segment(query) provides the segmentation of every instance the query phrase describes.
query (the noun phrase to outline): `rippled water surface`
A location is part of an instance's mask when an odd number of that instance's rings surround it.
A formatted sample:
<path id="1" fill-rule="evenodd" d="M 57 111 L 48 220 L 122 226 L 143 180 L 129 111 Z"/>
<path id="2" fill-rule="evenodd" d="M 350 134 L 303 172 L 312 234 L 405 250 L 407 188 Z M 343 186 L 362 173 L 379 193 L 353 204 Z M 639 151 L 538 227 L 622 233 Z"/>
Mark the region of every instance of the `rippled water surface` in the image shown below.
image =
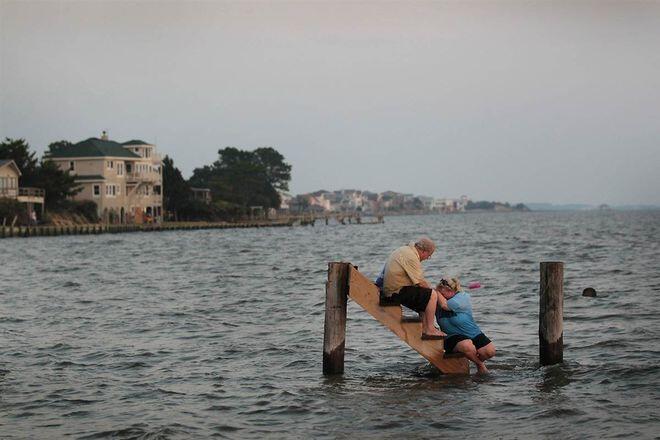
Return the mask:
<path id="1" fill-rule="evenodd" d="M 402 217 L 388 217 L 384 225 L 347 225 L 265 229 L 213 230 L 0 240 L 0 437 L 5 438 L 284 438 L 426 438 L 430 437 L 563 438 L 629 437 L 653 438 L 660 434 L 660 328 L 660 213 L 593 212 L 589 213 L 535 213 Z M 460 274 L 464 281 L 480 281 L 484 287 L 472 293 L 476 319 L 498 348 L 498 356 L 490 362 L 491 376 L 443 376 L 358 307 L 349 302 L 345 375 L 328 378 L 321 374 L 325 282 L 328 261 L 350 261 L 371 278 L 379 271 L 390 250 L 426 233 L 438 242 L 438 251 L 424 266 L 432 281 L 444 274 Z M 538 263 L 545 260 L 565 261 L 564 364 L 551 367 L 538 366 Z M 597 299 L 580 296 L 586 286 L 599 291 Z"/>

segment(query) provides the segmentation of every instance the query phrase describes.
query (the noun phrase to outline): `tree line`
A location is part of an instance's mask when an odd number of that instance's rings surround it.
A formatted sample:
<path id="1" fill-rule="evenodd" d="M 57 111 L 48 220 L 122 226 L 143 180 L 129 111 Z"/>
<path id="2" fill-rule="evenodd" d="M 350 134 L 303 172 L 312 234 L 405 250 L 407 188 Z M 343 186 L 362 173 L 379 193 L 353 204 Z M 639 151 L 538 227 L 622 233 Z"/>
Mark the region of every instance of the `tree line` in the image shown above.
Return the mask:
<path id="1" fill-rule="evenodd" d="M 163 161 L 163 178 L 164 196 L 163 201 L 166 210 L 178 220 L 216 220 L 247 216 L 255 206 L 265 210 L 279 208 L 281 201 L 279 191 L 288 191 L 288 184 L 291 178 L 291 165 L 284 160 L 284 156 L 272 147 L 263 147 L 250 151 L 232 147 L 226 147 L 218 150 L 218 159 L 209 165 L 194 169 L 192 176 L 187 182 L 170 157 L 166 156 Z M 191 198 L 192 188 L 210 188 L 212 200 L 210 204 Z"/>
<path id="2" fill-rule="evenodd" d="M 504 203 L 491 201 L 468 201 L 466 206 L 466 210 L 496 210 L 498 207 L 506 209 L 522 211 L 529 211 L 528 207 L 522 203 L 519 203 L 512 206 L 509 202 Z"/>

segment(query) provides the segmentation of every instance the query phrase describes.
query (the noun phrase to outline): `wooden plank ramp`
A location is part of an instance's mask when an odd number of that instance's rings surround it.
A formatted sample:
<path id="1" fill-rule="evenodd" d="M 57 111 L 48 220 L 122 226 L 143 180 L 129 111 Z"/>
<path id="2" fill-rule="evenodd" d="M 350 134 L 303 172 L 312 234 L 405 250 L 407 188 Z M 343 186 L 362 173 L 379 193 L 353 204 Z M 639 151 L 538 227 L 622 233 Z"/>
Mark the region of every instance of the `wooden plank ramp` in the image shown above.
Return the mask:
<path id="1" fill-rule="evenodd" d="M 445 355 L 443 340 L 421 340 L 422 324 L 413 320 L 404 319 L 400 306 L 381 306 L 379 291 L 373 282 L 360 273 L 354 266 L 349 265 L 349 297 L 358 304 L 373 317 L 394 333 L 403 341 L 425 358 L 443 373 L 450 374 L 469 374 L 469 367 L 468 360 L 462 355 Z"/>

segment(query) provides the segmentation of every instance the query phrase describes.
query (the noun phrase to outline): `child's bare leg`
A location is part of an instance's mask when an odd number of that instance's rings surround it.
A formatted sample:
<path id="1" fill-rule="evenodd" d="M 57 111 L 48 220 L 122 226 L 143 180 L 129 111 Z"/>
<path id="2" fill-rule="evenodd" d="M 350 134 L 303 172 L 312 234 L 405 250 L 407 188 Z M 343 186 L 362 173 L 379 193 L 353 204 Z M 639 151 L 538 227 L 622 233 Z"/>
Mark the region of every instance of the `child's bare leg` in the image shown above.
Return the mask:
<path id="1" fill-rule="evenodd" d="M 491 358 L 495 356 L 496 350 L 495 346 L 492 342 L 478 349 L 477 352 L 478 355 L 481 360 L 484 361 Z"/>
<path id="2" fill-rule="evenodd" d="M 477 367 L 479 373 L 485 374 L 489 372 L 482 360 L 479 358 L 478 353 L 472 341 L 468 339 L 461 341 L 456 345 L 455 350 L 464 354 L 470 361 L 474 362 Z"/>

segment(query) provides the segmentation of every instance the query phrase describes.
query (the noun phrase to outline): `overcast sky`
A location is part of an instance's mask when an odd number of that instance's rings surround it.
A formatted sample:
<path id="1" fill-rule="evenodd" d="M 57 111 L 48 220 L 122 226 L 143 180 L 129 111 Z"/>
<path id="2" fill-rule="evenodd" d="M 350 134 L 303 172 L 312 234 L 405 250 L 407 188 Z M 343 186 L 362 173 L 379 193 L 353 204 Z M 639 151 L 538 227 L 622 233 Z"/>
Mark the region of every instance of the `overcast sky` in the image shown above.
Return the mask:
<path id="1" fill-rule="evenodd" d="M 234 146 L 248 149 L 272 145 L 293 165 L 291 193 L 348 188 L 397 191 L 434 196 L 457 196 L 515 202 L 660 203 L 660 2 L 281 2 L 17 2 L 0 0 L 0 137 L 25 138 L 40 154 L 50 142 L 62 139 L 77 142 L 107 130 L 114 141 L 138 138 L 155 143 L 189 177 L 193 169 L 216 160 L 219 147 Z"/>

